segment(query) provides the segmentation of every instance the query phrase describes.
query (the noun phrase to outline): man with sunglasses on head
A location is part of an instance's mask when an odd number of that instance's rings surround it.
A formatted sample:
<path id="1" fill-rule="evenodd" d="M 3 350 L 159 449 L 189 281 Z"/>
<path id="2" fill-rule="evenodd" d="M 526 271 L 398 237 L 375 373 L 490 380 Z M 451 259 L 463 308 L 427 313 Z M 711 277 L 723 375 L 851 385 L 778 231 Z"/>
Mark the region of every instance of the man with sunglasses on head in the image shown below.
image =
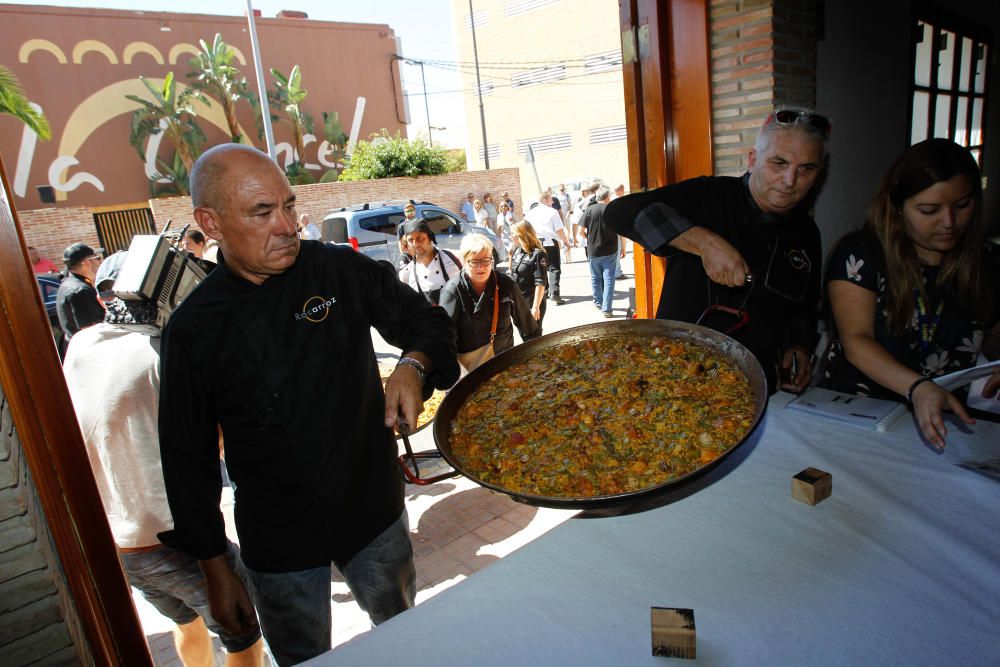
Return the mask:
<path id="1" fill-rule="evenodd" d="M 800 393 L 811 379 L 811 351 L 815 347 L 822 257 L 819 231 L 809 211 L 815 186 L 826 159 L 831 124 L 825 117 L 805 108 L 781 108 L 772 112 L 765 121 L 748 156 L 748 171 L 740 177 L 705 176 L 614 199 L 604 213 L 605 222 L 655 255 L 669 258 L 656 317 L 702 324 L 732 336 L 745 345 L 760 361 L 772 393 L 779 388 Z"/>

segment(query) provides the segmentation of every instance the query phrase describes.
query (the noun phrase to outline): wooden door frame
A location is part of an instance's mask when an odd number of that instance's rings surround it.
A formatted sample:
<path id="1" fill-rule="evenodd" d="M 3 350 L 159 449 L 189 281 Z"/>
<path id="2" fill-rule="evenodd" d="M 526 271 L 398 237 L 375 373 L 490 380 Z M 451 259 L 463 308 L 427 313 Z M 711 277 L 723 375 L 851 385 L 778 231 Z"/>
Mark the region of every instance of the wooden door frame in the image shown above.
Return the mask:
<path id="1" fill-rule="evenodd" d="M 655 188 L 698 176 L 712 174 L 711 88 L 708 13 L 708 0 L 619 0 L 630 185 L 631 192 Z M 637 317 L 653 318 L 659 303 L 666 262 L 633 244 Z"/>
<path id="2" fill-rule="evenodd" d="M 153 665 L 97 488 L 65 381 L 48 319 L 32 269 L 4 166 L 0 159 L 0 185 L 5 190 L 8 207 L 0 203 L 0 377 L 37 494 L 62 565 L 62 569 L 95 665 Z"/>

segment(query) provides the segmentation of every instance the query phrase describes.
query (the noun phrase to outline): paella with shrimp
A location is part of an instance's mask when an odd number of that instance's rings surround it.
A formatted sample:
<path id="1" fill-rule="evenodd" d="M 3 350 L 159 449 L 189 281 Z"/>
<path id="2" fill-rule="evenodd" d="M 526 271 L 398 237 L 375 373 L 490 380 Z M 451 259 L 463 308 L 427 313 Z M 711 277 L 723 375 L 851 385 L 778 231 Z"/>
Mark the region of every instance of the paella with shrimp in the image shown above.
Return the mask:
<path id="1" fill-rule="evenodd" d="M 467 397 L 450 424 L 451 453 L 466 473 L 484 483 L 524 495 L 563 498 L 587 498 L 627 493 L 658 486 L 704 467 L 742 441 L 755 424 L 755 398 L 746 375 L 731 359 L 717 349 L 689 340 L 664 335 L 623 341 L 620 337 L 600 337 L 553 346 L 496 374 Z"/>

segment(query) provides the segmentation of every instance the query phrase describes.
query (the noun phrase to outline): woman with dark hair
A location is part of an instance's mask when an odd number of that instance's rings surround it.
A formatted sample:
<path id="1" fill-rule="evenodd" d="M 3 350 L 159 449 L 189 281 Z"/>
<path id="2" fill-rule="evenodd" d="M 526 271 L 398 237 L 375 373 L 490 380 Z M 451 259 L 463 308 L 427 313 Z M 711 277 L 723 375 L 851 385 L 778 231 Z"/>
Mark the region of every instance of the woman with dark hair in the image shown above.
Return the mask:
<path id="1" fill-rule="evenodd" d="M 545 296 L 547 281 L 547 258 L 544 248 L 529 222 L 522 221 L 513 225 L 511 230 L 513 245 L 510 262 L 510 274 L 514 279 L 522 295 L 531 307 L 532 316 L 541 324 L 545 311 Z"/>
<path id="2" fill-rule="evenodd" d="M 982 191 L 979 169 L 968 150 L 946 139 L 931 139 L 911 146 L 893 163 L 871 205 L 863 228 L 844 237 L 833 251 L 827 270 L 827 290 L 837 335 L 830 350 L 823 385 L 835 390 L 898 400 L 902 397 L 912 404 L 918 426 L 928 441 L 941 448 L 947 431 L 941 413 L 949 409 L 966 423 L 973 423 L 959 398 L 928 380 L 950 372 L 974 366 L 981 350 L 989 358 L 1000 356 L 1000 328 L 996 290 L 1000 282 L 1000 266 L 986 254 L 982 213 Z M 1000 387 L 1000 373 L 991 374 L 982 396 L 993 396 Z"/>

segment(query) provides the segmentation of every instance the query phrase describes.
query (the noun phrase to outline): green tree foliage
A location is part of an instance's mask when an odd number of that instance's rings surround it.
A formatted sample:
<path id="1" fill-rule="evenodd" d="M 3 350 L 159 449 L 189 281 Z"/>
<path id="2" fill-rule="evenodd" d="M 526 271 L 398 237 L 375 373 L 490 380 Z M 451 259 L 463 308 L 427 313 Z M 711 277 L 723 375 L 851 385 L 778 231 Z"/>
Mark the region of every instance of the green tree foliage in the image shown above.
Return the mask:
<path id="1" fill-rule="evenodd" d="M 459 148 L 454 149 L 447 149 L 446 151 L 448 163 L 447 173 L 466 171 L 467 167 L 466 154 L 465 149 Z"/>
<path id="2" fill-rule="evenodd" d="M 47 141 L 51 136 L 51 130 L 48 122 L 44 115 L 30 106 L 30 101 L 15 74 L 4 66 L 0 65 L 0 114 L 6 114 L 14 116 L 23 122 L 41 138 Z"/>
<path id="3" fill-rule="evenodd" d="M 344 131 L 337 111 L 322 113 L 324 121 L 324 137 L 330 146 L 330 150 L 324 157 L 338 165 L 343 165 L 346 160 L 346 149 L 349 139 L 348 135 Z M 343 167 L 335 167 L 325 171 L 319 182 L 334 182 L 338 180 Z"/>
<path id="4" fill-rule="evenodd" d="M 232 48 L 223 41 L 220 34 L 216 33 L 210 47 L 204 40 L 199 40 L 201 51 L 196 57 L 191 59 L 190 64 L 193 70 L 187 74 L 194 88 L 209 94 L 219 100 L 226 119 L 232 142 L 239 143 L 242 138 L 237 117 L 236 106 L 241 99 L 249 101 L 252 99 L 246 79 L 237 68 L 232 65 L 234 54 Z"/>
<path id="5" fill-rule="evenodd" d="M 191 87 L 179 92 L 172 72 L 166 75 L 161 86 L 157 86 L 140 75 L 140 80 L 150 93 L 151 99 L 146 99 L 133 95 L 125 95 L 127 99 L 141 105 L 133 114 L 131 122 L 130 143 L 136 150 L 142 160 L 146 159 L 145 148 L 148 137 L 162 132 L 173 146 L 176 154 L 171 164 L 158 159 L 157 164 L 160 171 L 153 180 L 165 177 L 172 180 L 181 194 L 189 194 L 187 176 L 207 139 L 196 122 L 195 101 L 208 102 L 204 95 Z M 173 168 L 179 162 L 182 169 Z M 178 175 L 182 175 L 183 180 L 178 179 Z"/>
<path id="6" fill-rule="evenodd" d="M 401 137 L 398 132 L 395 136 L 390 136 L 384 128 L 379 134 L 375 135 L 368 141 L 358 142 L 353 153 L 340 177 L 340 181 L 352 181 L 404 176 L 436 175 L 448 172 L 448 158 L 445 149 L 431 146 L 419 139 L 411 142 Z"/>
<path id="7" fill-rule="evenodd" d="M 295 65 L 287 77 L 279 71 L 272 68 L 271 72 L 275 79 L 275 88 L 267 93 L 270 107 L 284 114 L 277 118 L 291 129 L 293 139 L 292 144 L 295 154 L 295 159 L 286 169 L 286 175 L 293 184 L 311 183 L 316 181 L 306 170 L 304 164 L 304 135 L 313 133 L 314 126 L 313 117 L 300 107 L 308 93 L 302 86 L 302 75 L 299 66 Z"/>

